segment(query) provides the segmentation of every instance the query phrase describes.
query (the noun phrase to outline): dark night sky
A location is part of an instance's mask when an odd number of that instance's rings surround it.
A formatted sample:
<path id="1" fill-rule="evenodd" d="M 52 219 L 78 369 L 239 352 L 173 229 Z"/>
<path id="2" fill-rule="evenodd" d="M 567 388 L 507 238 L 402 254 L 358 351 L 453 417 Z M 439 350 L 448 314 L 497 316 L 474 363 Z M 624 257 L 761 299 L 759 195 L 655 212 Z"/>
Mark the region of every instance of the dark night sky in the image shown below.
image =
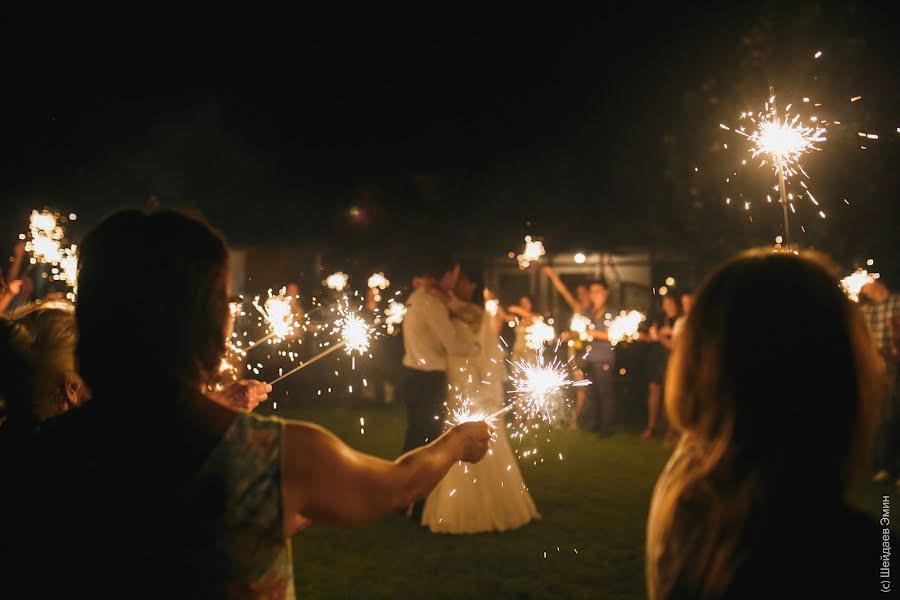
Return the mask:
<path id="1" fill-rule="evenodd" d="M 31 210 L 44 204 L 80 214 L 84 227 L 118 205 L 144 203 L 152 194 L 164 205 L 198 208 L 233 241 L 329 242 L 350 254 L 379 245 L 395 253 L 429 238 L 472 250 L 505 251 L 529 231 L 543 234 L 555 250 L 651 243 L 689 248 L 708 243 L 709 228 L 730 220 L 712 245 L 725 252 L 735 230 L 752 242 L 771 241 L 778 222 L 763 215 L 752 227 L 737 212 L 721 210 L 721 189 L 696 179 L 692 165 L 716 165 L 708 147 L 721 136 L 717 124 L 764 98 L 767 73 L 795 85 L 813 50 L 825 49 L 825 92 L 848 96 L 861 92 L 869 104 L 857 119 L 886 133 L 900 125 L 900 97 L 894 61 L 900 54 L 892 22 L 880 3 L 702 3 L 654 12 L 642 4 L 592 14 L 519 8 L 513 14 L 425 13 L 259 16 L 225 25 L 113 29 L 117 33 L 10 34 L 2 40 L 3 105 L 0 174 L 0 236 L 12 242 Z M 876 179 L 859 212 L 845 222 L 834 218 L 810 240 L 847 257 L 857 250 L 847 247 L 872 218 L 880 222 L 860 253 L 882 248 L 896 232 L 896 211 L 898 139 L 886 139 L 869 157 L 871 173 L 844 174 L 839 184 L 851 187 Z M 775 52 L 753 64 L 754 33 L 772 26 L 762 46 Z M 363 211 L 357 220 L 349 216 L 353 206 Z"/>

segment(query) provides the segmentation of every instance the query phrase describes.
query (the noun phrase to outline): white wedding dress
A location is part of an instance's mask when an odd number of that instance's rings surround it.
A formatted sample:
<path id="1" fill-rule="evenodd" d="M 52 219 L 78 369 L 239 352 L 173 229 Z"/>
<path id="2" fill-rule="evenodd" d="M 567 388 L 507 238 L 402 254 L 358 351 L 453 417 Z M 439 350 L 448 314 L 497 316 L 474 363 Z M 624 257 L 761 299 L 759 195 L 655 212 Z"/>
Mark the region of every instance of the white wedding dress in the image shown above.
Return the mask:
<path id="1" fill-rule="evenodd" d="M 496 419 L 496 441 L 492 442 L 488 454 L 478 464 L 456 463 L 428 497 L 423 510 L 422 523 L 435 533 L 454 533 L 459 534 L 504 531 L 520 527 L 540 517 L 523 479 L 514 454 L 510 446 L 502 419 Z M 479 339 L 482 350 L 479 354 L 468 358 L 450 357 L 448 363 L 448 414 L 451 421 L 456 410 L 466 409 L 472 412 L 492 413 L 503 406 L 503 383 L 506 373 L 503 353 L 499 346 L 499 337 L 494 330 L 492 317 L 484 311 L 479 321 L 472 325 L 454 317 L 453 322 L 460 335 Z"/>

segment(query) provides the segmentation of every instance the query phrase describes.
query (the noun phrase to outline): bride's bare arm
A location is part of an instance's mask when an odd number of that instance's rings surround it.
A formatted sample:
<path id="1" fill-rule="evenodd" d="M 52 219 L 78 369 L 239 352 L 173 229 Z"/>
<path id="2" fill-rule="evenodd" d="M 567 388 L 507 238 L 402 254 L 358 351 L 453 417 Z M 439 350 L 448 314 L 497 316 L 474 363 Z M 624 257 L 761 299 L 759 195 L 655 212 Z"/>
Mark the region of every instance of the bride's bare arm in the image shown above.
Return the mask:
<path id="1" fill-rule="evenodd" d="M 360 525 L 377 519 L 393 511 L 401 510 L 413 502 L 426 496 L 457 461 L 478 462 L 486 453 L 491 434 L 491 427 L 483 422 L 461 424 L 456 426 L 429 445 L 416 449 L 391 462 L 353 450 L 333 434 L 316 425 L 300 422 L 288 422 L 285 432 L 282 469 L 286 535 L 291 535 L 294 515 L 301 514 L 314 522 L 346 527 Z"/>

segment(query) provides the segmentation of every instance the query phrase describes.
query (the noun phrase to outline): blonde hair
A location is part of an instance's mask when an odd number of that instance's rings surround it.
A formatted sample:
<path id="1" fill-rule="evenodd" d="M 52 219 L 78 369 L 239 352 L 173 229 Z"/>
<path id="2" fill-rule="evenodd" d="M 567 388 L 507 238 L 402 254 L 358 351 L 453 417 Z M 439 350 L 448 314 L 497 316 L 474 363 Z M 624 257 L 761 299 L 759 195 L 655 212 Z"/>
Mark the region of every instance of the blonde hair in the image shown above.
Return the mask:
<path id="1" fill-rule="evenodd" d="M 753 524 L 780 509 L 785 495 L 801 488 L 818 490 L 826 497 L 842 500 L 851 480 L 866 464 L 884 382 L 882 365 L 859 310 L 838 288 L 836 271 L 825 257 L 814 252 L 797 255 L 763 249 L 746 251 L 722 265 L 702 285 L 670 361 L 666 381 L 665 407 L 672 425 L 683 433 L 678 447 L 657 485 L 648 522 L 647 573 L 651 595 L 722 596 L 745 559 L 753 555 L 760 534 Z M 810 461 L 804 450 L 812 445 L 818 451 L 816 460 Z"/>
<path id="2" fill-rule="evenodd" d="M 28 418 L 41 421 L 62 411 L 67 399 L 66 390 L 66 381 L 80 381 L 76 372 L 75 351 L 77 332 L 73 311 L 58 304 L 41 305 L 33 304 L 22 307 L 14 312 L 4 325 L 4 338 L 5 353 L 12 354 L 3 378 L 8 380 L 3 386 L 10 416 Z"/>

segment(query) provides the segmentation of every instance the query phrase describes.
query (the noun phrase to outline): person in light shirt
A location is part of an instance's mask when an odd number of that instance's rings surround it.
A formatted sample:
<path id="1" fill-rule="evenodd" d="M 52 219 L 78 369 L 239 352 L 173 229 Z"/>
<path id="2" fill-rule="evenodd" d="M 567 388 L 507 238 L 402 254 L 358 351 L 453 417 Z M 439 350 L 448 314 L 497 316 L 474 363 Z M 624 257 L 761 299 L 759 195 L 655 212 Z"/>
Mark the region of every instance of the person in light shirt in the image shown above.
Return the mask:
<path id="1" fill-rule="evenodd" d="M 419 268 L 415 274 L 417 284 L 408 299 L 402 330 L 404 350 L 402 362 L 405 382 L 403 396 L 407 410 L 407 428 L 403 447 L 405 451 L 422 446 L 436 439 L 441 435 L 446 418 L 447 368 L 449 355 L 468 356 L 478 353 L 478 345 L 471 340 L 460 336 L 451 322 L 448 305 L 454 300 L 452 293 L 459 277 L 460 267 L 456 261 L 446 259 Z M 417 522 L 421 521 L 422 501 L 411 507 L 410 517 Z"/>

